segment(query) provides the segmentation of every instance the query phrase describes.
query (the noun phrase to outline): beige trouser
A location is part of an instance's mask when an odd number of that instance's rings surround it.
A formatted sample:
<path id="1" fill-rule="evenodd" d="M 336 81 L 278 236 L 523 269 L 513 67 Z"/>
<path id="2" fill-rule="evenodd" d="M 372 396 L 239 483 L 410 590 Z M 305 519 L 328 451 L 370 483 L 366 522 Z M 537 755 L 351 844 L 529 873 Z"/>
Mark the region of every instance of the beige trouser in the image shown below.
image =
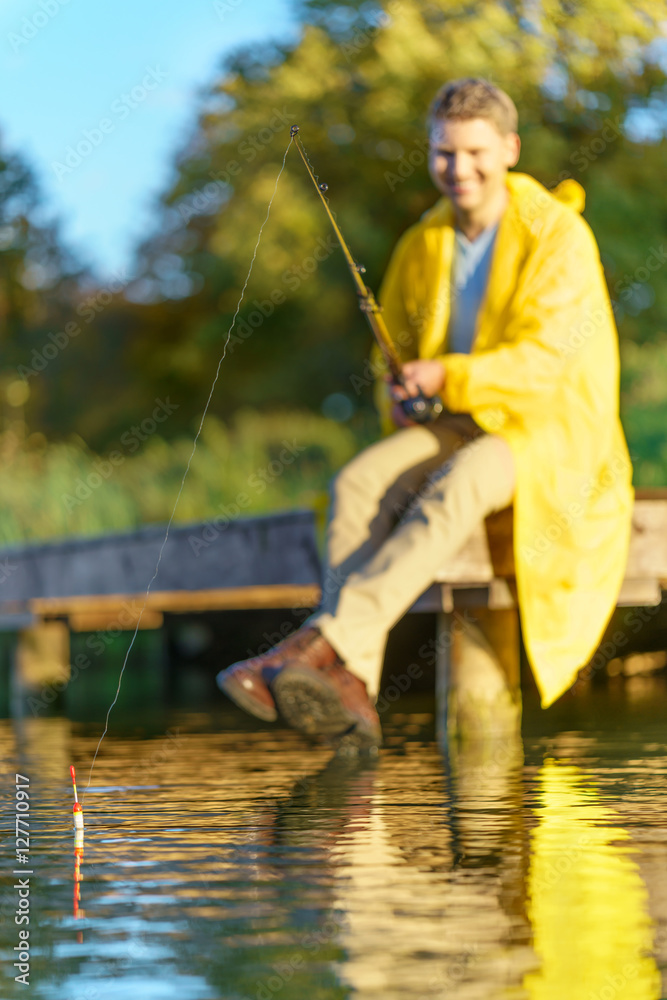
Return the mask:
<path id="1" fill-rule="evenodd" d="M 442 418 L 431 425 L 407 427 L 364 450 L 343 468 L 333 482 L 321 606 L 307 622 L 317 626 L 353 672 L 364 680 L 372 697 L 378 692 L 388 631 L 433 581 L 445 560 L 457 552 L 484 517 L 511 504 L 516 476 L 510 447 L 498 436 L 481 433 L 473 439 L 465 421 Z"/>

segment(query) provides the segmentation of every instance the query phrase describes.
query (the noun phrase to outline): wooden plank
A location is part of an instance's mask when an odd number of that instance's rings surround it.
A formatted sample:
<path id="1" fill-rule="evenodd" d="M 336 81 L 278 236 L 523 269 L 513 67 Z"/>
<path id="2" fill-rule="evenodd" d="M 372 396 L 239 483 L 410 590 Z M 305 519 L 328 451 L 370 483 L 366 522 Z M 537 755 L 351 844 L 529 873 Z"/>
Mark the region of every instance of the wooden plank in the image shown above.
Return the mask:
<path id="1" fill-rule="evenodd" d="M 154 589 L 163 592 L 202 591 L 213 589 L 291 584 L 304 586 L 320 584 L 320 568 L 313 511 L 296 511 L 228 520 L 219 518 L 184 526 L 172 526 L 165 546 L 165 525 L 153 525 L 116 534 L 16 546 L 3 549 L 0 555 L 11 568 L 11 575 L 5 587 L 0 590 L 0 599 L 25 602 L 40 598 L 66 598 L 72 595 L 143 595 L 149 580 L 153 577 L 159 553 L 163 552 Z"/>
<path id="2" fill-rule="evenodd" d="M 640 500 L 635 501 L 632 522 L 632 533 L 625 579 L 667 579 L 667 500 Z"/>
<path id="3" fill-rule="evenodd" d="M 494 578 L 482 584 L 476 581 L 470 581 L 454 584 L 439 582 L 434 584 L 425 591 L 410 609 L 411 612 L 450 612 L 456 608 L 487 608 L 491 610 L 509 609 L 517 605 L 516 585 L 514 581 L 498 578 Z M 662 595 L 661 582 L 654 579 L 642 580 L 632 580 L 626 579 L 623 583 L 617 601 L 617 606 L 656 606 L 661 603 Z"/>
<path id="4" fill-rule="evenodd" d="M 319 600 L 320 587 L 315 585 L 285 584 L 187 591 L 153 591 L 146 597 L 142 594 L 123 594 L 44 598 L 35 599 L 29 602 L 30 611 L 43 618 L 83 615 L 114 615 L 118 618 L 134 616 L 136 607 L 140 608 L 145 604 L 147 610 L 161 612 L 178 612 L 267 608 L 316 607 Z"/>
<path id="5" fill-rule="evenodd" d="M 514 566 L 512 546 L 513 534 L 513 508 L 509 507 L 490 516 L 475 530 L 466 543 L 457 553 L 444 562 L 436 577 L 437 581 L 459 584 L 490 582 L 494 577 L 514 577 Z"/>
<path id="6" fill-rule="evenodd" d="M 135 628 L 140 608 L 146 605 L 141 627 L 154 628 L 161 626 L 163 614 L 224 610 L 317 607 L 321 588 L 314 582 L 284 583 L 267 582 L 262 584 L 181 590 L 164 589 L 150 593 L 146 599 L 143 593 L 98 593 L 68 596 L 42 596 L 0 604 L 0 613 L 32 615 L 37 619 L 67 618 L 74 631 Z M 512 545 L 512 507 L 488 517 L 458 554 L 441 566 L 435 583 L 413 606 L 412 611 L 450 611 L 455 607 L 510 608 L 515 602 Z M 638 490 L 633 515 L 631 544 L 625 580 L 618 605 L 654 605 L 660 602 L 661 584 L 667 587 L 667 489 Z M 267 535 L 262 544 L 271 550 L 279 537 Z M 268 518 L 267 525 L 260 524 L 261 530 L 278 527 Z"/>
<path id="7" fill-rule="evenodd" d="M 445 562 L 439 571 L 436 579 L 454 584 L 488 582 L 499 577 L 514 577 L 515 573 L 513 553 L 513 508 L 509 507 L 488 517 L 485 522 L 476 529 L 467 542 L 455 555 Z"/>
<path id="8" fill-rule="evenodd" d="M 410 612 L 450 612 L 456 608 L 488 608 L 492 610 L 502 610 L 516 607 L 515 588 L 513 582 L 498 578 L 493 578 L 489 581 L 481 584 L 477 581 L 464 581 L 454 584 L 439 582 L 432 585 L 422 594 L 411 608 Z"/>
<path id="9" fill-rule="evenodd" d="M 667 487 L 637 487 L 635 490 L 635 499 L 648 501 L 667 500 Z"/>
<path id="10" fill-rule="evenodd" d="M 617 601 L 618 607 L 629 606 L 639 607 L 644 606 L 656 606 L 661 604 L 662 596 L 662 588 L 660 582 L 655 580 L 634 580 L 626 578 L 623 582 Z"/>
<path id="11" fill-rule="evenodd" d="M 436 580 L 453 584 L 489 582 L 495 578 L 513 578 L 515 574 L 512 546 L 512 508 L 508 508 L 487 518 L 485 525 L 476 530 L 464 547 L 454 556 L 444 563 L 438 573 Z M 654 497 L 636 500 L 632 520 L 632 530 L 625 579 L 640 580 L 667 580 L 667 490 L 649 492 L 665 494 L 665 499 Z"/>
<path id="12" fill-rule="evenodd" d="M 440 582 L 432 585 L 421 595 L 409 610 L 409 612 L 422 613 L 434 612 L 443 613 L 449 613 L 453 610 L 454 606 L 452 594 L 452 587 L 447 583 Z"/>
<path id="13" fill-rule="evenodd" d="M 152 630 L 161 628 L 164 623 L 164 616 L 162 612 L 147 609 L 141 614 L 141 607 L 137 606 L 130 614 L 125 612 L 120 615 L 118 607 L 111 607 L 105 612 L 100 611 L 94 612 L 83 611 L 70 613 L 67 617 L 71 631 L 75 632 L 120 631 L 135 630 L 138 624 L 140 630 Z"/>

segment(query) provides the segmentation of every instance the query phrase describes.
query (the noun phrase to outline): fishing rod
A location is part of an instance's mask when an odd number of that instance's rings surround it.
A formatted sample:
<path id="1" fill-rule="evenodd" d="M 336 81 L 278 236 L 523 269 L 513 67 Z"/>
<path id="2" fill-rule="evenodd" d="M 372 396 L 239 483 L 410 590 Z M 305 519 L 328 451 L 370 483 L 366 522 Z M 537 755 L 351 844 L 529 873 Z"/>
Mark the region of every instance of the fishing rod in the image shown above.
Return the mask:
<path id="1" fill-rule="evenodd" d="M 405 382 L 402 372 L 402 362 L 381 314 L 381 307 L 361 276 L 365 271 L 364 267 L 356 263 L 331 211 L 325 194 L 329 185 L 317 181 L 300 139 L 298 125 L 293 125 L 290 130 L 290 135 L 293 139 L 321 200 L 342 250 L 355 285 L 359 301 L 359 307 L 366 318 L 387 365 L 393 384 L 405 388 Z M 427 397 L 418 386 L 417 394 L 401 401 L 400 404 L 406 416 L 415 423 L 426 423 L 432 421 L 443 412 L 443 404 L 438 396 Z"/>

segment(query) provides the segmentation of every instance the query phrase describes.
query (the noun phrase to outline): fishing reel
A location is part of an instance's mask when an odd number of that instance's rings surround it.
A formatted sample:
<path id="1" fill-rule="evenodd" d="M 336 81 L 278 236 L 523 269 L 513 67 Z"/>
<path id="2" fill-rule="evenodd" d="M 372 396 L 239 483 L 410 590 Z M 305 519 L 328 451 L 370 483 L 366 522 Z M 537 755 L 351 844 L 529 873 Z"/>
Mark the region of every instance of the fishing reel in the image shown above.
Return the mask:
<path id="1" fill-rule="evenodd" d="M 442 414 L 444 408 L 442 401 L 439 396 L 427 397 L 418 386 L 417 394 L 413 396 L 398 401 L 406 417 L 415 423 L 424 424 L 434 421 Z M 404 388 L 403 379 L 400 377 L 394 380 L 394 384 Z"/>
<path id="2" fill-rule="evenodd" d="M 443 404 L 441 400 L 438 396 L 428 397 L 423 394 L 420 389 L 418 395 L 400 401 L 401 408 L 408 419 L 420 424 L 430 423 L 436 419 L 443 411 Z"/>

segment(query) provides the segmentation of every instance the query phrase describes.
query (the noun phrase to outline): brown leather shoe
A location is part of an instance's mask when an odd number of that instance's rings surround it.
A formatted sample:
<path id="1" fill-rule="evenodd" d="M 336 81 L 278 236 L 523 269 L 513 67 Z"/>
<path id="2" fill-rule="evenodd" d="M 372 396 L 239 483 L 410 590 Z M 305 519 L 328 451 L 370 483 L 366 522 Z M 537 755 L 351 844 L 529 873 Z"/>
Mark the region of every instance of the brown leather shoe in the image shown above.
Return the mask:
<path id="1" fill-rule="evenodd" d="M 264 721 L 275 721 L 278 715 L 273 697 L 267 684 L 285 664 L 288 655 L 306 645 L 319 633 L 314 629 L 306 627 L 297 630 L 265 653 L 233 664 L 218 673 L 216 680 L 219 687 L 230 699 L 247 712 Z"/>
<path id="2" fill-rule="evenodd" d="M 381 742 L 381 728 L 378 715 L 369 698 L 365 683 L 348 670 L 333 648 L 316 629 L 308 641 L 298 648 L 291 649 L 282 668 L 268 683 L 281 715 L 289 725 L 309 735 L 345 736 L 348 742 L 363 746 L 378 746 Z"/>

